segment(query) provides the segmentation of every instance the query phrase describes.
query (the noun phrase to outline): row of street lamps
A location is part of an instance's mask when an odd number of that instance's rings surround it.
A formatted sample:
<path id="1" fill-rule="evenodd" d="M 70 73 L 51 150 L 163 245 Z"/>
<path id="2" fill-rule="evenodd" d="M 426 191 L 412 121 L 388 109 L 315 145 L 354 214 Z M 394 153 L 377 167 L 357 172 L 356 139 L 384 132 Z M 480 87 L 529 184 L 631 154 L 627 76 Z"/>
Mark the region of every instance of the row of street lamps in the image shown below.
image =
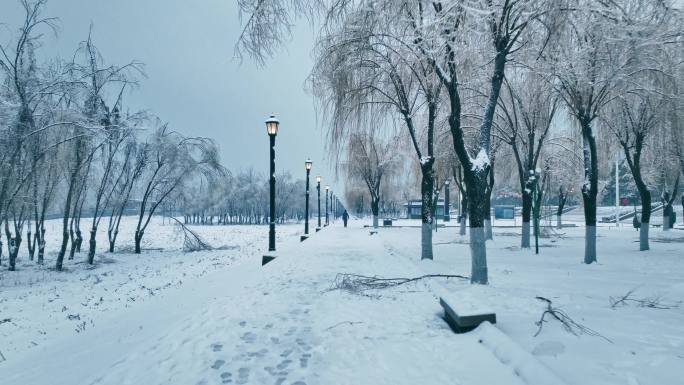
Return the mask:
<path id="1" fill-rule="evenodd" d="M 280 121 L 272 114 L 265 122 L 267 131 L 270 141 L 270 198 L 269 221 L 269 253 L 276 252 L 275 231 L 275 204 L 275 139 L 277 135 Z M 306 177 L 305 214 L 305 223 L 304 234 L 301 238 L 302 241 L 308 238 L 309 234 L 309 204 L 310 174 L 313 164 L 310 158 L 305 161 Z M 325 185 L 325 226 L 329 225 L 329 197 L 330 195 L 331 207 L 334 201 L 332 191 L 330 191 L 330 187 Z M 316 176 L 318 203 L 318 218 L 316 232 L 320 231 L 321 227 L 321 175 Z M 275 258 L 275 255 L 263 255 L 262 266 Z"/>

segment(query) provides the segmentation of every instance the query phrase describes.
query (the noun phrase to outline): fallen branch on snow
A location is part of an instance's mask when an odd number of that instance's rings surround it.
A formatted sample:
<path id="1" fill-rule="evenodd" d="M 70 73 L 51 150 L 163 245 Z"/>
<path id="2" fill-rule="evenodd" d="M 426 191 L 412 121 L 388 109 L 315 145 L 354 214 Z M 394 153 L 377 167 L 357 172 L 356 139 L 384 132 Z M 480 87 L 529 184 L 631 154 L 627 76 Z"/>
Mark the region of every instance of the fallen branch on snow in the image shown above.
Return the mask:
<path id="1" fill-rule="evenodd" d="M 613 309 L 621 305 L 627 305 L 629 302 L 638 304 L 638 306 L 656 309 L 670 309 L 678 307 L 680 303 L 664 303 L 661 296 L 657 296 L 649 298 L 636 298 L 632 296 L 637 289 L 632 289 L 624 295 L 620 297 L 609 297 L 610 304 Z"/>
<path id="2" fill-rule="evenodd" d="M 358 321 L 344 321 L 336 324 L 325 329 L 327 331 L 339 326 L 347 324 L 351 326 L 352 326 L 356 324 L 361 324 L 364 322 Z"/>
<path id="3" fill-rule="evenodd" d="M 394 287 L 418 281 L 423 279 L 434 278 L 457 278 L 469 280 L 469 277 L 458 275 L 436 274 L 430 274 L 412 278 L 384 278 L 376 276 L 368 276 L 344 273 L 337 274 L 330 290 L 344 290 L 354 294 L 361 293 L 367 290 L 376 290 Z"/>
<path id="4" fill-rule="evenodd" d="M 612 341 L 596 331 L 576 322 L 561 309 L 552 306 L 552 301 L 544 297 L 537 296 L 536 299 L 546 302 L 547 306 L 546 310 L 543 312 L 539 321 L 535 323 L 538 327 L 538 329 L 534 336 L 538 336 L 541 332 L 544 324 L 546 315 L 550 315 L 561 323 L 564 329 L 570 333 L 577 336 L 581 334 L 586 334 L 588 335 L 602 338 L 611 343 Z"/>
<path id="5" fill-rule="evenodd" d="M 187 252 L 204 251 L 212 250 L 215 249 L 198 235 L 180 221 L 173 217 L 167 217 L 174 220 L 180 229 L 183 233 L 184 237 L 183 246 L 183 251 Z"/>

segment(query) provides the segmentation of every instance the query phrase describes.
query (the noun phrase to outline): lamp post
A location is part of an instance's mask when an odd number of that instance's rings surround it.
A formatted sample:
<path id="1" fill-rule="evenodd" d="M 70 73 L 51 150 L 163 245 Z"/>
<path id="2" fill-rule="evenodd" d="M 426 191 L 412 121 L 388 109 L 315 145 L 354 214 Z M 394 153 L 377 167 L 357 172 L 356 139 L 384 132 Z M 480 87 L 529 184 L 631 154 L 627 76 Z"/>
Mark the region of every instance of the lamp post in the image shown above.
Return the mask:
<path id="1" fill-rule="evenodd" d="M 304 235 L 301 239 L 302 241 L 306 239 L 309 233 L 309 185 L 310 173 L 312 166 L 312 162 L 309 158 L 305 161 L 306 177 L 306 183 L 305 206 L 305 231 Z"/>
<path id="2" fill-rule="evenodd" d="M 273 252 L 276 251 L 275 237 L 275 157 L 275 140 L 279 126 L 279 122 L 273 114 L 265 122 L 267 131 L 270 141 L 270 199 L 269 222 L 269 252 Z M 262 260 L 262 266 L 275 258 L 275 256 L 271 255 L 269 256 L 264 256 Z"/>
<path id="3" fill-rule="evenodd" d="M 326 192 L 325 203 L 325 226 L 328 226 L 329 224 L 328 204 L 329 189 L 329 185 L 325 187 Z"/>
<path id="4" fill-rule="evenodd" d="M 446 181 L 445 182 L 445 194 L 444 215 L 444 219 L 443 217 L 444 222 L 449 222 L 450 220 L 450 204 L 449 187 L 450 181 L 448 180 Z"/>
<path id="5" fill-rule="evenodd" d="M 320 175 L 316 177 L 317 186 L 318 204 L 318 218 L 316 231 L 320 231 L 321 225 L 321 177 Z"/>

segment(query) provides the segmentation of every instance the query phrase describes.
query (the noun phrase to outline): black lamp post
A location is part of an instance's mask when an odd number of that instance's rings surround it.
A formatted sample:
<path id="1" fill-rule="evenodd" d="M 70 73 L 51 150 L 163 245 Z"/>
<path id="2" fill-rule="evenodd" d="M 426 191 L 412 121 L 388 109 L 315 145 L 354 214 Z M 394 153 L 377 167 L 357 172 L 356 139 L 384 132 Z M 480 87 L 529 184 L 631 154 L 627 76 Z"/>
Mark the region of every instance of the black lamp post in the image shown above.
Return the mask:
<path id="1" fill-rule="evenodd" d="M 444 215 L 444 222 L 449 222 L 450 220 L 450 206 L 449 185 L 450 183 L 449 180 L 445 181 L 445 194 Z"/>
<path id="2" fill-rule="evenodd" d="M 270 141 L 270 199 L 269 222 L 269 252 L 273 252 L 276 250 L 275 233 L 275 152 L 275 140 L 279 126 L 279 122 L 273 114 L 265 122 Z M 262 265 L 266 264 L 276 257 L 272 256 L 265 256 L 262 260 Z"/>
<path id="3" fill-rule="evenodd" d="M 318 216 L 317 227 L 316 231 L 320 231 L 321 225 L 321 177 L 320 175 L 316 177 L 317 186 L 318 204 Z"/>
<path id="4" fill-rule="evenodd" d="M 329 185 L 325 187 L 326 192 L 325 207 L 325 225 L 328 226 L 329 224 L 328 204 L 329 189 Z"/>
<path id="5" fill-rule="evenodd" d="M 309 232 L 309 185 L 310 173 L 312 166 L 312 161 L 308 158 L 305 163 L 306 173 L 306 183 L 305 206 L 305 232 L 302 240 L 307 239 Z"/>

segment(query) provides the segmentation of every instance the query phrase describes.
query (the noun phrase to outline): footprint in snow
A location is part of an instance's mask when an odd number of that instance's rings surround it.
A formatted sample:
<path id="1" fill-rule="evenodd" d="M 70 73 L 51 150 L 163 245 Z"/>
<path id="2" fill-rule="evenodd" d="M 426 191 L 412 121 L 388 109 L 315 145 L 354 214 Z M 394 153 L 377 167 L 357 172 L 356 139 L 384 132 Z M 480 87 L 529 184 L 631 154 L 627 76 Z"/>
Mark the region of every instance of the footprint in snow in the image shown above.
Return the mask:
<path id="1" fill-rule="evenodd" d="M 281 370 L 287 368 L 292 361 L 293 360 L 286 359 L 277 365 L 277 369 Z"/>
<path id="2" fill-rule="evenodd" d="M 215 343 L 211 345 L 211 347 L 213 352 L 220 352 L 222 349 L 223 345 L 218 343 Z"/>
<path id="3" fill-rule="evenodd" d="M 223 360 L 216 360 L 212 366 L 210 367 L 213 369 L 218 369 L 222 367 L 225 363 L 225 361 Z"/>
<path id="4" fill-rule="evenodd" d="M 251 332 L 245 332 L 240 338 L 247 343 L 251 343 L 255 342 L 257 335 Z"/>
<path id="5" fill-rule="evenodd" d="M 243 368 L 245 367 L 238 369 L 238 379 L 236 380 L 236 384 L 244 384 L 248 382 L 249 381 L 249 377 L 250 369 L 248 368 Z"/>
<path id="6" fill-rule="evenodd" d="M 310 353 L 306 353 L 302 355 L 300 359 L 300 367 L 303 368 L 307 368 L 308 366 L 308 362 L 311 357 L 311 355 Z"/>
<path id="7" fill-rule="evenodd" d="M 228 372 L 224 372 L 220 375 L 222 382 L 223 383 L 232 383 L 232 373 Z"/>

